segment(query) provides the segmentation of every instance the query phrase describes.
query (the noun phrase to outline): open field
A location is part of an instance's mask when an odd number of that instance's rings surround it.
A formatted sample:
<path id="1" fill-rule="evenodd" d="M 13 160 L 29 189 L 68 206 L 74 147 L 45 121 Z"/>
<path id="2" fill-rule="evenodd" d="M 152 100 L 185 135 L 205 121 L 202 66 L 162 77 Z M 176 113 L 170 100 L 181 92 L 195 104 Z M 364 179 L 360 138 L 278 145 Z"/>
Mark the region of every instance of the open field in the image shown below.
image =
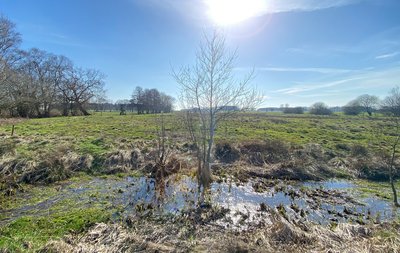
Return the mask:
<path id="1" fill-rule="evenodd" d="M 68 117 L 22 120 L 15 123 L 15 136 L 10 138 L 12 122 L 4 121 L 0 126 L 0 134 L 7 145 L 16 146 L 17 154 L 28 158 L 36 157 L 38 153 L 53 150 L 58 147 L 65 145 L 70 149 L 81 154 L 101 155 L 122 144 L 142 140 L 153 140 L 157 138 L 157 128 L 160 115 L 127 115 L 121 116 L 116 113 L 96 113 L 95 115 L 84 117 Z M 349 151 L 353 145 L 360 144 L 372 149 L 380 149 L 382 142 L 381 135 L 390 133 L 390 123 L 383 117 L 349 116 L 340 115 L 330 116 L 299 115 L 293 116 L 281 114 L 253 113 L 247 113 L 234 116 L 221 124 L 217 130 L 217 137 L 219 141 L 225 140 L 236 143 L 247 141 L 254 141 L 270 139 L 277 139 L 296 145 L 300 145 L 312 143 L 318 144 L 328 149 L 339 152 Z M 179 141 L 184 137 L 184 128 L 178 114 L 165 114 L 166 129 Z"/>
<path id="2" fill-rule="evenodd" d="M 341 251 L 347 247 L 356 251 L 399 252 L 399 212 L 391 210 L 391 191 L 386 180 L 380 151 L 390 137 L 391 125 L 383 116 L 368 117 L 292 115 L 257 113 L 242 113 L 222 122 L 217 131 L 216 162 L 213 166 L 214 182 L 210 195 L 212 206 L 203 208 L 200 214 L 195 207 L 197 195 L 193 177 L 196 166 L 184 128 L 177 113 L 164 115 L 170 153 L 165 181 L 159 182 L 154 171 L 160 115 L 119 115 L 115 113 L 96 113 L 91 116 L 20 120 L 3 120 L 0 124 L 1 179 L 0 236 L 0 252 L 33 252 L 44 247 L 49 251 L 73 252 L 78 250 L 89 251 L 142 249 L 149 252 L 192 251 L 277 251 L 310 250 L 315 247 L 320 250 L 332 248 Z M 108 246 L 106 237 L 118 235 L 122 237 Z M 363 240 L 363 244 L 351 245 L 352 240 Z M 218 235 L 223 240 L 218 244 L 213 238 Z M 383 182 L 369 181 L 365 178 L 378 179 Z M 240 203 L 250 209 L 240 209 Z M 234 203 L 227 203 L 226 199 L 233 199 Z M 323 234 L 315 241 L 315 234 Z M 175 239 L 169 234 L 178 234 Z M 14 135 L 10 136 L 14 124 Z"/>

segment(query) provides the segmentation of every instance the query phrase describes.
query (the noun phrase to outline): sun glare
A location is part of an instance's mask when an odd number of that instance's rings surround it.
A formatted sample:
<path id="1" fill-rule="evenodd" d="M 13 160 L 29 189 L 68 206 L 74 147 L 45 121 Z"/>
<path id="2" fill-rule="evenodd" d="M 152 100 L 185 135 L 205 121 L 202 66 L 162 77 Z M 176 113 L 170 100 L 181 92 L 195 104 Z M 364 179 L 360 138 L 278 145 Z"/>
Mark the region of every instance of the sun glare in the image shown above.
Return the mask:
<path id="1" fill-rule="evenodd" d="M 211 19 L 218 25 L 223 26 L 233 25 L 248 19 L 252 17 L 256 16 L 266 9 L 266 0 L 204 0 L 208 8 L 208 14 Z"/>

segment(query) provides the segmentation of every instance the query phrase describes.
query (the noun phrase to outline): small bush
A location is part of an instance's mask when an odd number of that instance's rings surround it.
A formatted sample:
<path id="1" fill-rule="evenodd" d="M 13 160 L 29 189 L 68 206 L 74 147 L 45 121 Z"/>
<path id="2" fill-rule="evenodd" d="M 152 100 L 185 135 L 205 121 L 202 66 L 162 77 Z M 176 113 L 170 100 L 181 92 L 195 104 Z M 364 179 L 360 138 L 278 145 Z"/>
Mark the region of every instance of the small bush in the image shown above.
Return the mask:
<path id="1" fill-rule="evenodd" d="M 347 144 L 343 143 L 339 143 L 335 145 L 335 148 L 339 150 L 349 151 L 351 150 L 351 146 L 350 148 Z"/>
<path id="2" fill-rule="evenodd" d="M 225 163 L 232 163 L 236 161 L 240 158 L 240 154 L 238 150 L 230 145 L 229 143 L 218 143 L 216 146 L 215 151 L 215 155 L 218 160 Z"/>
<path id="3" fill-rule="evenodd" d="M 353 162 L 352 167 L 355 170 L 359 173 L 359 178 L 364 178 L 369 180 L 380 181 L 388 181 L 389 179 L 389 169 L 387 164 L 382 160 L 364 158 L 362 159 L 358 159 Z M 395 171 L 394 178 L 399 178 L 400 176 L 400 172 L 397 168 Z"/>
<path id="4" fill-rule="evenodd" d="M 310 107 L 310 114 L 319 115 L 331 115 L 332 113 L 332 112 L 328 107 L 327 105 L 321 102 L 318 102 L 314 104 Z"/>
<path id="5" fill-rule="evenodd" d="M 140 168 L 142 165 L 143 161 L 143 157 L 139 149 L 134 149 L 132 150 L 119 150 L 108 154 L 103 164 L 103 169 L 104 169 L 106 173 L 111 174 L 122 172 L 127 172 L 131 170 L 135 170 Z"/>
<path id="6" fill-rule="evenodd" d="M 289 158 L 289 149 L 288 145 L 281 141 L 277 140 L 266 140 L 265 142 L 251 143 L 245 144 L 241 146 L 241 153 L 247 157 L 247 161 L 253 165 L 260 166 L 266 163 L 274 163 L 281 162 Z"/>
<path id="7" fill-rule="evenodd" d="M 57 117 L 62 116 L 62 114 L 60 110 L 56 109 L 52 109 L 49 114 L 50 114 L 50 117 Z"/>
<path id="8" fill-rule="evenodd" d="M 357 144 L 356 144 L 351 147 L 351 154 L 354 156 L 367 156 L 368 154 L 368 150 L 365 146 Z"/>

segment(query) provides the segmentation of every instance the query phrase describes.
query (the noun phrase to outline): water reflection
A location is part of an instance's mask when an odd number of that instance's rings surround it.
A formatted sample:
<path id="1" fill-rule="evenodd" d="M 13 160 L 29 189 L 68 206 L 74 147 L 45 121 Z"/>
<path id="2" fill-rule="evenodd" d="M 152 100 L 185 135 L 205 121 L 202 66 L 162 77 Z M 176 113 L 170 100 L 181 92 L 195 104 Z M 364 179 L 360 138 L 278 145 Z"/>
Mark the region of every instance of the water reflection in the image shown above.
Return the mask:
<path id="1" fill-rule="evenodd" d="M 261 191 L 255 191 L 255 183 L 237 184 L 230 180 L 220 183 L 214 182 L 205 196 L 212 205 L 222 207 L 228 210 L 225 218 L 234 224 L 257 222 L 263 222 L 265 217 L 263 213 L 267 207 L 283 213 L 290 219 L 325 224 L 332 222 L 367 222 L 372 220 L 377 221 L 391 219 L 398 217 L 400 213 L 398 209 L 394 209 L 391 202 L 373 197 L 365 198 L 353 198 L 350 189 L 356 190 L 357 186 L 347 181 L 310 182 L 289 184 L 282 181 L 266 183 L 267 187 Z M 170 176 L 172 177 L 155 179 L 144 177 L 135 178 L 129 177 L 123 180 L 96 178 L 88 184 L 63 189 L 60 194 L 35 205 L 27 205 L 19 209 L 7 210 L 2 213 L 4 218 L 0 223 L 31 213 L 41 215 L 53 205 L 65 199 L 74 199 L 88 205 L 101 201 L 110 203 L 115 206 L 123 206 L 120 215 L 125 216 L 146 211 L 150 208 L 152 213 L 165 214 L 178 214 L 194 208 L 199 208 L 200 196 L 196 181 L 188 176 Z M 112 192 L 112 198 L 108 197 Z"/>

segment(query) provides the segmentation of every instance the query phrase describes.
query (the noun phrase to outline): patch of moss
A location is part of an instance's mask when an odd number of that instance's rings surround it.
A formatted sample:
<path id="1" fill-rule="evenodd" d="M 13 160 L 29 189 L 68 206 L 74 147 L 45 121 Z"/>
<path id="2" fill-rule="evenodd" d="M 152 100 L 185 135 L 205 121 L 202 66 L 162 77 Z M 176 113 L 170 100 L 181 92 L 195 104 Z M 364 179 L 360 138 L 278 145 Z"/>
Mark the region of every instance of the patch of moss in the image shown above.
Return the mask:
<path id="1" fill-rule="evenodd" d="M 38 217 L 28 216 L 17 219 L 7 226 L 0 228 L 0 251 L 3 249 L 7 251 L 16 252 L 34 252 L 45 245 L 50 240 L 58 239 L 70 232 L 78 233 L 83 231 L 95 223 L 107 221 L 110 217 L 110 213 L 100 208 L 89 208 L 85 209 L 76 209 L 67 211 L 63 213 L 58 213 L 52 214 L 46 217 Z"/>

